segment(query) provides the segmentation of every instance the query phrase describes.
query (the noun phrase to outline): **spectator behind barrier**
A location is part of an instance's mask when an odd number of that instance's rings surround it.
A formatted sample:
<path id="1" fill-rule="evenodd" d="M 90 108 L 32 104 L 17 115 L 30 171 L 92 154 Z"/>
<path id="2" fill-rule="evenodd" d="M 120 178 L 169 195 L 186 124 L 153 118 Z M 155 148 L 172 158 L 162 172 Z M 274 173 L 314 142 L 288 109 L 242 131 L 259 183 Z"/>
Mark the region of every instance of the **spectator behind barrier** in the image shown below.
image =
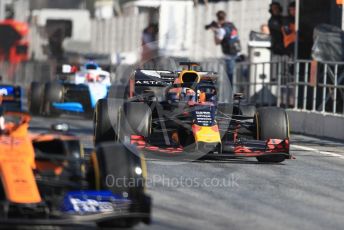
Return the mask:
<path id="1" fill-rule="evenodd" d="M 282 55 L 286 54 L 286 50 L 284 46 L 283 40 L 283 36 L 281 28 L 282 28 L 283 20 L 282 13 L 283 9 L 279 2 L 274 2 L 270 4 L 269 13 L 270 11 L 271 16 L 268 22 L 268 25 L 271 37 L 271 48 L 272 54 L 277 55 Z"/>
<path id="2" fill-rule="evenodd" d="M 284 46 L 286 50 L 287 55 L 291 57 L 293 57 L 294 53 L 294 49 L 296 40 L 296 28 L 295 24 L 296 8 L 295 2 L 291 2 L 288 7 L 288 16 L 284 18 L 283 23 L 282 30 Z"/>
<path id="3" fill-rule="evenodd" d="M 157 37 L 158 33 L 158 25 L 156 24 L 152 24 L 152 23 L 148 25 L 148 27 L 143 30 L 142 37 L 142 47 L 141 62 L 141 66 L 146 63 L 149 62 L 154 62 L 154 58 L 156 58 L 158 53 Z"/>
<path id="4" fill-rule="evenodd" d="M 206 30 L 211 29 L 214 33 L 214 39 L 216 45 L 221 45 L 222 51 L 224 55 L 224 59 L 226 64 L 226 70 L 228 78 L 231 85 L 233 82 L 233 75 L 235 67 L 235 62 L 240 51 L 241 51 L 241 47 L 237 28 L 235 26 L 232 22 L 226 21 L 227 14 L 223 11 L 218 11 L 216 15 L 218 21 L 214 21 L 204 27 Z"/>

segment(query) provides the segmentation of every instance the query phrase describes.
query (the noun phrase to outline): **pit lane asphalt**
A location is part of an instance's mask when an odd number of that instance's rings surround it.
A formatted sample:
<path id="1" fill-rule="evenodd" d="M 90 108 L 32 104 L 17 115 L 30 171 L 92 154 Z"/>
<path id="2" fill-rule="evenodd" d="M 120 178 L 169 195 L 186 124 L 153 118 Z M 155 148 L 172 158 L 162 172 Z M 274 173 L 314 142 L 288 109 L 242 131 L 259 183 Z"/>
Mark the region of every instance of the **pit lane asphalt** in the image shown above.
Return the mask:
<path id="1" fill-rule="evenodd" d="M 336 155 L 344 156 L 344 144 L 332 141 L 298 135 L 292 135 L 292 153 L 297 159 L 283 162 L 282 164 L 260 164 L 254 159 L 245 159 L 198 162 L 179 164 L 167 164 L 161 161 L 148 161 L 148 192 L 153 198 L 153 222 L 150 226 L 140 225 L 134 229 L 265 229 L 344 229 L 344 160 Z M 50 119 L 38 117 L 32 119 L 32 131 L 39 132 L 48 130 L 51 124 L 58 122 L 68 122 L 71 126 L 71 131 L 82 137 L 83 141 L 88 147 L 92 147 L 92 122 L 73 116 L 64 116 L 57 119 Z M 335 153 L 335 157 L 324 153 Z M 96 229 L 93 225 L 86 229 Z M 52 227 L 48 229 L 61 229 Z M 72 227 L 67 229 L 77 229 Z"/>

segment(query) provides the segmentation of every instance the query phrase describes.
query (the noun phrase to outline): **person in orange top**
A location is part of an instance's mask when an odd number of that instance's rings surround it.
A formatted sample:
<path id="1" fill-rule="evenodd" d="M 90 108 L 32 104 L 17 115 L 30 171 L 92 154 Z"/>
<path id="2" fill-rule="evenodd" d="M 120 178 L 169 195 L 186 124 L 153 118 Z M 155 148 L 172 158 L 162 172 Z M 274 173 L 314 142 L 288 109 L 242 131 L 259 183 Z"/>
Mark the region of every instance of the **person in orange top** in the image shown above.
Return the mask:
<path id="1" fill-rule="evenodd" d="M 296 10 L 296 6 L 295 2 L 291 2 L 288 7 L 288 16 L 284 18 L 283 23 L 282 30 L 284 46 L 285 46 L 287 54 L 290 56 L 293 56 L 294 52 L 294 48 L 296 40 L 296 29 L 295 22 Z"/>

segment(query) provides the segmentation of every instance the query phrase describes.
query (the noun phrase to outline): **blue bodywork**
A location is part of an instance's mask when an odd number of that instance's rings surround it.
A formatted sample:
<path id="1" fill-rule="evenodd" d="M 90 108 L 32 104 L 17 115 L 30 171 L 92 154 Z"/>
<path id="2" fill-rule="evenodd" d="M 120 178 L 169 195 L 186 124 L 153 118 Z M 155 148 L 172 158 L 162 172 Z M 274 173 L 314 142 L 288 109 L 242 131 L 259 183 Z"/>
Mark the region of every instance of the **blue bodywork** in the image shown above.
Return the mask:
<path id="1" fill-rule="evenodd" d="M 105 191 L 76 191 L 68 192 L 64 197 L 63 202 L 61 207 L 61 211 L 65 213 L 81 215 L 85 214 L 106 213 L 110 213 L 116 210 L 128 208 L 131 203 L 129 200 L 119 195 L 115 195 L 110 191 L 103 190 Z"/>
<path id="2" fill-rule="evenodd" d="M 104 84 L 96 83 L 91 83 L 86 85 L 81 85 L 84 87 L 86 86 L 88 89 L 90 100 L 90 104 L 91 108 L 94 108 L 98 100 L 101 99 L 105 98 L 108 94 L 109 89 L 110 87 Z M 85 112 L 85 105 L 79 102 L 74 102 L 70 101 L 69 102 L 55 103 L 57 102 L 53 103 L 52 104 L 55 109 L 62 110 L 68 112 L 74 112 L 81 113 Z"/>
<path id="3" fill-rule="evenodd" d="M 85 112 L 82 104 L 78 102 L 67 102 L 63 103 L 53 103 L 54 108 L 61 110 L 72 112 L 81 112 L 79 113 Z"/>

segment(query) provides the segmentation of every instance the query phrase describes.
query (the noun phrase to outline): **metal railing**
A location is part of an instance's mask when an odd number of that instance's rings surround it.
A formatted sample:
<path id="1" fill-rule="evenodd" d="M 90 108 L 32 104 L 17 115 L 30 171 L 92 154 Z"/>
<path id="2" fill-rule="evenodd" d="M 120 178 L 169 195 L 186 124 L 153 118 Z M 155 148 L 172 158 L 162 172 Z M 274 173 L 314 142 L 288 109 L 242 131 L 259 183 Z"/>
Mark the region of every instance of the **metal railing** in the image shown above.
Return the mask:
<path id="1" fill-rule="evenodd" d="M 277 61 L 262 63 L 239 63 L 236 67 L 236 72 L 234 80 L 234 89 L 238 92 L 244 92 L 247 97 L 248 102 L 255 103 L 259 105 L 279 106 L 280 107 L 339 115 L 344 116 L 344 63 L 336 62 L 326 62 L 322 63 L 306 60 L 291 61 L 286 59 Z"/>

